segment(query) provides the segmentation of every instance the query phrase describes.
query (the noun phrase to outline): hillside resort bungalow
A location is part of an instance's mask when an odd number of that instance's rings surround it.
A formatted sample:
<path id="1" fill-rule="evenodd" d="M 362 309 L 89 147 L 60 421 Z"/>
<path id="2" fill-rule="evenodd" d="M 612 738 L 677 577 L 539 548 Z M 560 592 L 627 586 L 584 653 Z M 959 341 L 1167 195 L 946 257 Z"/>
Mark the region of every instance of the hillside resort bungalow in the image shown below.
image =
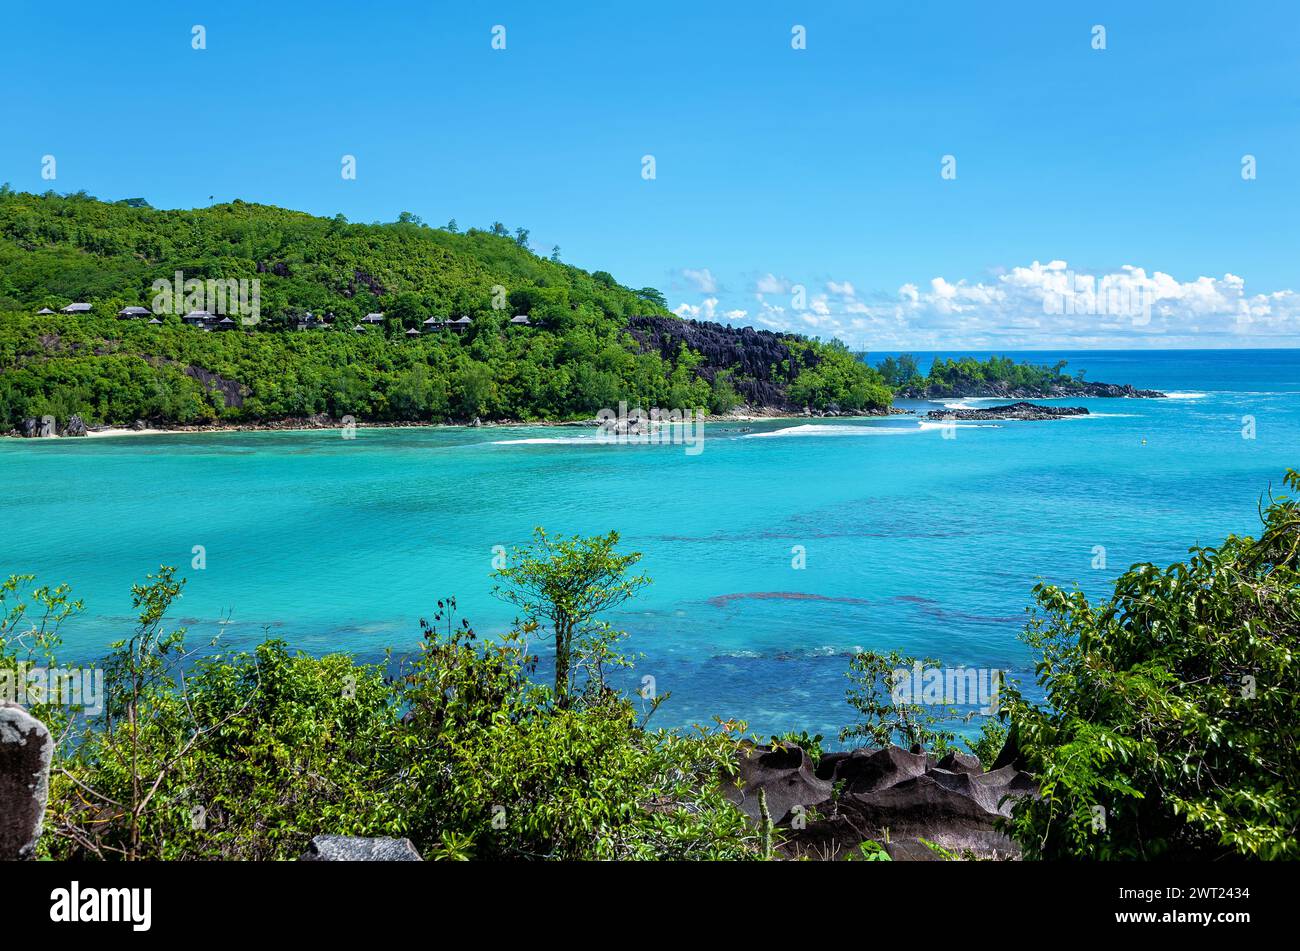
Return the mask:
<path id="1" fill-rule="evenodd" d="M 221 330 L 236 329 L 240 324 L 228 316 L 223 317 L 205 310 L 195 310 L 180 317 L 185 325 L 205 330 Z M 412 328 L 406 331 L 406 336 L 415 337 L 421 333 L 444 329 L 463 331 L 470 329 L 475 321 L 467 315 L 463 314 L 453 320 L 430 315 L 421 322 L 421 328 Z M 310 311 L 290 319 L 297 330 L 328 328 L 332 326 L 334 318 L 332 312 L 318 317 Z M 147 308 L 140 306 L 127 306 L 118 311 L 116 317 L 123 320 L 150 318 L 147 323 L 155 325 L 164 323 Z M 351 330 L 361 332 L 384 322 L 383 311 L 366 314 Z M 64 307 L 61 312 L 67 314 L 85 314 L 92 310 L 92 303 L 77 302 Z M 534 324 L 528 315 L 515 315 L 509 319 L 508 326 L 529 327 Z M 36 313 L 42 317 L 56 313 L 47 307 Z"/>
<path id="2" fill-rule="evenodd" d="M 297 330 L 305 330 L 325 328 L 331 326 L 334 316 L 331 312 L 319 317 L 310 312 L 307 312 L 296 319 L 295 326 Z"/>
<path id="3" fill-rule="evenodd" d="M 239 324 L 228 316 L 220 317 L 207 311 L 192 311 L 182 316 L 182 322 L 189 326 L 197 327 L 206 330 L 216 329 L 221 330 L 235 329 Z"/>

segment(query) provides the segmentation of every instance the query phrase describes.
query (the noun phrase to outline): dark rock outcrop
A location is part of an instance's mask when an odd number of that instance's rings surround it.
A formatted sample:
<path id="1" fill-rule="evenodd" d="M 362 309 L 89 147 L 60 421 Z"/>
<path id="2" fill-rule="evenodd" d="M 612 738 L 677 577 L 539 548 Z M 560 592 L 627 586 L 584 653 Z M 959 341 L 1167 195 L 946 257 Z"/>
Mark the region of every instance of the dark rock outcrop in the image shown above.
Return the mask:
<path id="1" fill-rule="evenodd" d="M 0 701 L 0 861 L 32 857 L 39 835 L 48 797 L 49 772 L 53 747 L 53 741 L 46 726 L 17 704 Z"/>
<path id="2" fill-rule="evenodd" d="M 81 416 L 77 414 L 72 414 L 69 418 L 62 434 L 69 437 L 87 436 L 87 428 L 85 423 Z"/>
<path id="3" fill-rule="evenodd" d="M 926 414 L 927 419 L 940 421 L 949 420 L 976 421 L 1009 420 L 1037 421 L 1089 415 L 1089 411 L 1082 407 L 1061 407 L 1047 406 L 1022 401 L 1009 404 L 989 407 L 968 409 L 944 409 L 931 411 Z"/>
<path id="4" fill-rule="evenodd" d="M 1010 766 L 1022 771 L 1027 769 L 1025 758 L 1019 747 L 1017 729 L 1013 726 L 1009 730 L 1002 749 L 996 758 L 992 766 L 992 770 L 998 770 Z"/>
<path id="5" fill-rule="evenodd" d="M 950 385 L 927 385 L 904 387 L 897 392 L 898 398 L 915 399 L 985 398 L 1030 399 L 1044 399 L 1074 397 L 1097 398 L 1165 398 L 1166 394 L 1157 390 L 1138 389 L 1129 384 L 1113 384 L 1101 382 L 1086 382 L 1062 376 L 1059 381 L 1040 387 L 1017 386 L 1003 381 L 959 383 Z"/>
<path id="6" fill-rule="evenodd" d="M 56 436 L 56 423 L 53 417 L 46 416 L 44 417 L 27 417 L 22 420 L 18 430 L 23 437 L 30 438 L 38 438 Z"/>
<path id="7" fill-rule="evenodd" d="M 751 747 L 744 751 L 739 762 L 739 773 L 734 782 L 723 784 L 727 797 L 752 819 L 758 821 L 760 813 L 760 791 L 765 795 L 768 810 L 773 822 L 778 824 L 789 819 L 795 806 L 810 808 L 831 799 L 832 784 L 818 778 L 813 771 L 811 759 L 798 745 L 787 743 L 777 747 Z"/>
<path id="8" fill-rule="evenodd" d="M 364 837 L 332 835 L 317 835 L 311 841 L 307 851 L 300 857 L 300 861 L 423 861 L 421 857 L 408 838 Z"/>
<path id="9" fill-rule="evenodd" d="M 881 749 L 855 751 L 839 762 L 831 779 L 835 783 L 842 783 L 845 792 L 864 794 L 895 785 L 901 782 L 921 776 L 933 762 L 932 758 L 893 746 Z"/>
<path id="10" fill-rule="evenodd" d="M 938 761 L 937 768 L 948 771 L 975 774 L 983 773 L 983 769 L 978 758 L 972 755 L 953 751 L 947 754 Z"/>
<path id="11" fill-rule="evenodd" d="M 998 829 L 996 821 L 1010 817 L 1010 803 L 1017 797 L 1038 795 L 1033 778 L 1010 764 L 985 772 L 975 757 L 954 751 L 937 760 L 933 755 L 892 747 L 825 754 L 814 771 L 807 755 L 793 743 L 780 746 L 747 748 L 740 761 L 740 786 L 728 795 L 753 821 L 759 822 L 759 791 L 765 794 L 771 819 L 781 830 L 783 854 L 792 857 L 840 858 L 855 852 L 868 839 L 881 843 L 895 860 L 930 860 L 941 856 L 922 840 L 961 857 L 1014 858 L 1020 853 L 1014 842 Z"/>
<path id="12" fill-rule="evenodd" d="M 227 408 L 238 408 L 244 406 L 244 399 L 249 389 L 237 381 L 224 378 L 218 374 L 197 366 L 189 365 L 184 368 L 183 372 L 190 377 L 212 392 L 220 394 Z"/>
<path id="13" fill-rule="evenodd" d="M 636 316 L 629 319 L 628 330 L 644 351 L 657 352 L 667 360 L 675 361 L 683 343 L 704 357 L 698 375 L 711 382 L 723 370 L 734 370 L 732 385 L 744 401 L 752 407 L 774 408 L 796 411 L 801 408 L 789 403 L 785 391 L 803 366 L 816 365 L 816 358 L 810 351 L 802 364 L 788 345 L 799 337 L 746 327 L 738 328 L 712 322 L 652 316 Z"/>

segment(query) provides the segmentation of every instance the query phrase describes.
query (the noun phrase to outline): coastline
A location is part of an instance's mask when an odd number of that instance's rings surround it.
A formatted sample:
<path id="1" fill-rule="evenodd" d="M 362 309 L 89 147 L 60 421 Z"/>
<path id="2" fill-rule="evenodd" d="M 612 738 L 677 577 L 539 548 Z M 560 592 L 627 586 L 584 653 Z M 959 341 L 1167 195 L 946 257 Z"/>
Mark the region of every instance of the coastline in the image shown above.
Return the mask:
<path id="1" fill-rule="evenodd" d="M 96 439 L 136 436 L 190 435 L 208 433 L 255 432 L 306 432 L 340 430 L 344 427 L 339 420 L 321 417 L 311 417 L 252 423 L 207 424 L 136 428 L 126 427 L 106 427 L 88 428 L 84 436 L 67 436 L 62 434 L 40 437 L 24 437 L 20 432 L 12 431 L 0 435 L 6 438 L 28 441 L 55 439 Z M 442 423 L 414 421 L 355 422 L 356 429 L 423 429 L 532 428 L 596 428 L 599 424 L 595 418 L 575 420 L 483 420 L 467 423 Z M 744 412 L 703 415 L 705 423 L 735 422 L 756 422 L 768 420 L 847 419 L 883 419 L 898 415 L 908 415 L 910 411 L 891 406 L 889 412 L 870 414 L 808 412 L 800 413 L 784 410 L 765 412 L 751 408 Z"/>

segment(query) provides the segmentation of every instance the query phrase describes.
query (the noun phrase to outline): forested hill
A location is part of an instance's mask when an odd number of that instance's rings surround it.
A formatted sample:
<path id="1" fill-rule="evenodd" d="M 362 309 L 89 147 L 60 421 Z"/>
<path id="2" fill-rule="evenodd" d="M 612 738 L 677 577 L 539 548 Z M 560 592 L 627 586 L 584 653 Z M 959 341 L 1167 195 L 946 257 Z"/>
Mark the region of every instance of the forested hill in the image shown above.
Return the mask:
<path id="1" fill-rule="evenodd" d="M 431 227 L 405 213 L 393 224 L 359 224 L 239 201 L 196 210 L 157 210 L 140 199 L 109 204 L 84 195 L 22 194 L 0 187 L 0 431 L 18 427 L 23 418 L 54 415 L 61 425 L 73 413 L 92 424 L 250 422 L 324 415 L 372 420 L 564 419 L 585 416 L 625 400 L 632 406 L 726 410 L 749 401 L 757 408 L 882 412 L 891 399 L 878 374 L 838 347 L 797 337 L 680 322 L 668 312 L 658 290 L 625 288 L 605 271 L 588 272 L 530 250 L 526 229 Z M 260 281 L 260 320 L 221 332 L 185 324 L 188 305 L 159 309 L 154 281 L 172 281 L 177 271 L 188 281 Z M 133 305 L 152 311 L 136 319 L 117 319 L 118 312 Z M 471 322 L 458 330 L 429 323 L 464 316 Z M 57 313 L 74 301 L 93 305 L 89 313 Z M 307 315 L 329 320 L 313 330 Z"/>

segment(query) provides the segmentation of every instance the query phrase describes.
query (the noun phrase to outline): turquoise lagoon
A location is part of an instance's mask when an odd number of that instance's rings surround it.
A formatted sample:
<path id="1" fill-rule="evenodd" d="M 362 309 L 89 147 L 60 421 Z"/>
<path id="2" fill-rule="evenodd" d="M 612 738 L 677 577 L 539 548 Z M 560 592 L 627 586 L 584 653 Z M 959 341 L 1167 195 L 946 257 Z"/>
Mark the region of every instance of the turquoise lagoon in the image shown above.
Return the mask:
<path id="1" fill-rule="evenodd" d="M 196 645 L 220 633 L 225 647 L 248 647 L 270 634 L 310 652 L 348 651 L 368 660 L 418 644 L 418 619 L 449 595 L 482 634 L 504 631 L 514 615 L 490 594 L 493 547 L 522 543 L 536 524 L 564 534 L 620 530 L 625 547 L 641 551 L 653 585 L 612 620 L 630 632 L 629 649 L 643 655 L 619 683 L 632 691 L 647 674 L 671 697 L 653 721 L 665 727 L 737 716 L 762 733 L 804 729 L 831 735 L 849 718 L 843 699 L 848 658 L 859 647 L 893 648 L 1031 679 L 1032 658 L 1018 638 L 1036 580 L 1075 585 L 1098 597 L 1131 562 L 1179 560 L 1190 544 L 1216 545 L 1227 533 L 1255 531 L 1259 498 L 1300 460 L 1300 351 L 1169 351 L 1016 354 L 1038 363 L 1064 358 L 1094 379 L 1166 390 L 1168 400 L 1067 400 L 1090 408 L 1087 419 L 960 426 L 952 440 L 911 416 L 876 420 L 788 420 L 709 424 L 698 456 L 677 446 L 602 446 L 589 430 L 559 427 L 362 429 L 352 441 L 335 432 L 194 434 L 46 441 L 0 440 L 0 573 L 36 573 L 43 582 L 69 582 L 87 610 L 65 629 L 65 659 L 93 660 L 131 627 L 130 586 L 161 564 L 178 565 L 189 582 L 174 614 Z M 190 567 L 196 544 L 206 550 L 206 568 Z"/>

